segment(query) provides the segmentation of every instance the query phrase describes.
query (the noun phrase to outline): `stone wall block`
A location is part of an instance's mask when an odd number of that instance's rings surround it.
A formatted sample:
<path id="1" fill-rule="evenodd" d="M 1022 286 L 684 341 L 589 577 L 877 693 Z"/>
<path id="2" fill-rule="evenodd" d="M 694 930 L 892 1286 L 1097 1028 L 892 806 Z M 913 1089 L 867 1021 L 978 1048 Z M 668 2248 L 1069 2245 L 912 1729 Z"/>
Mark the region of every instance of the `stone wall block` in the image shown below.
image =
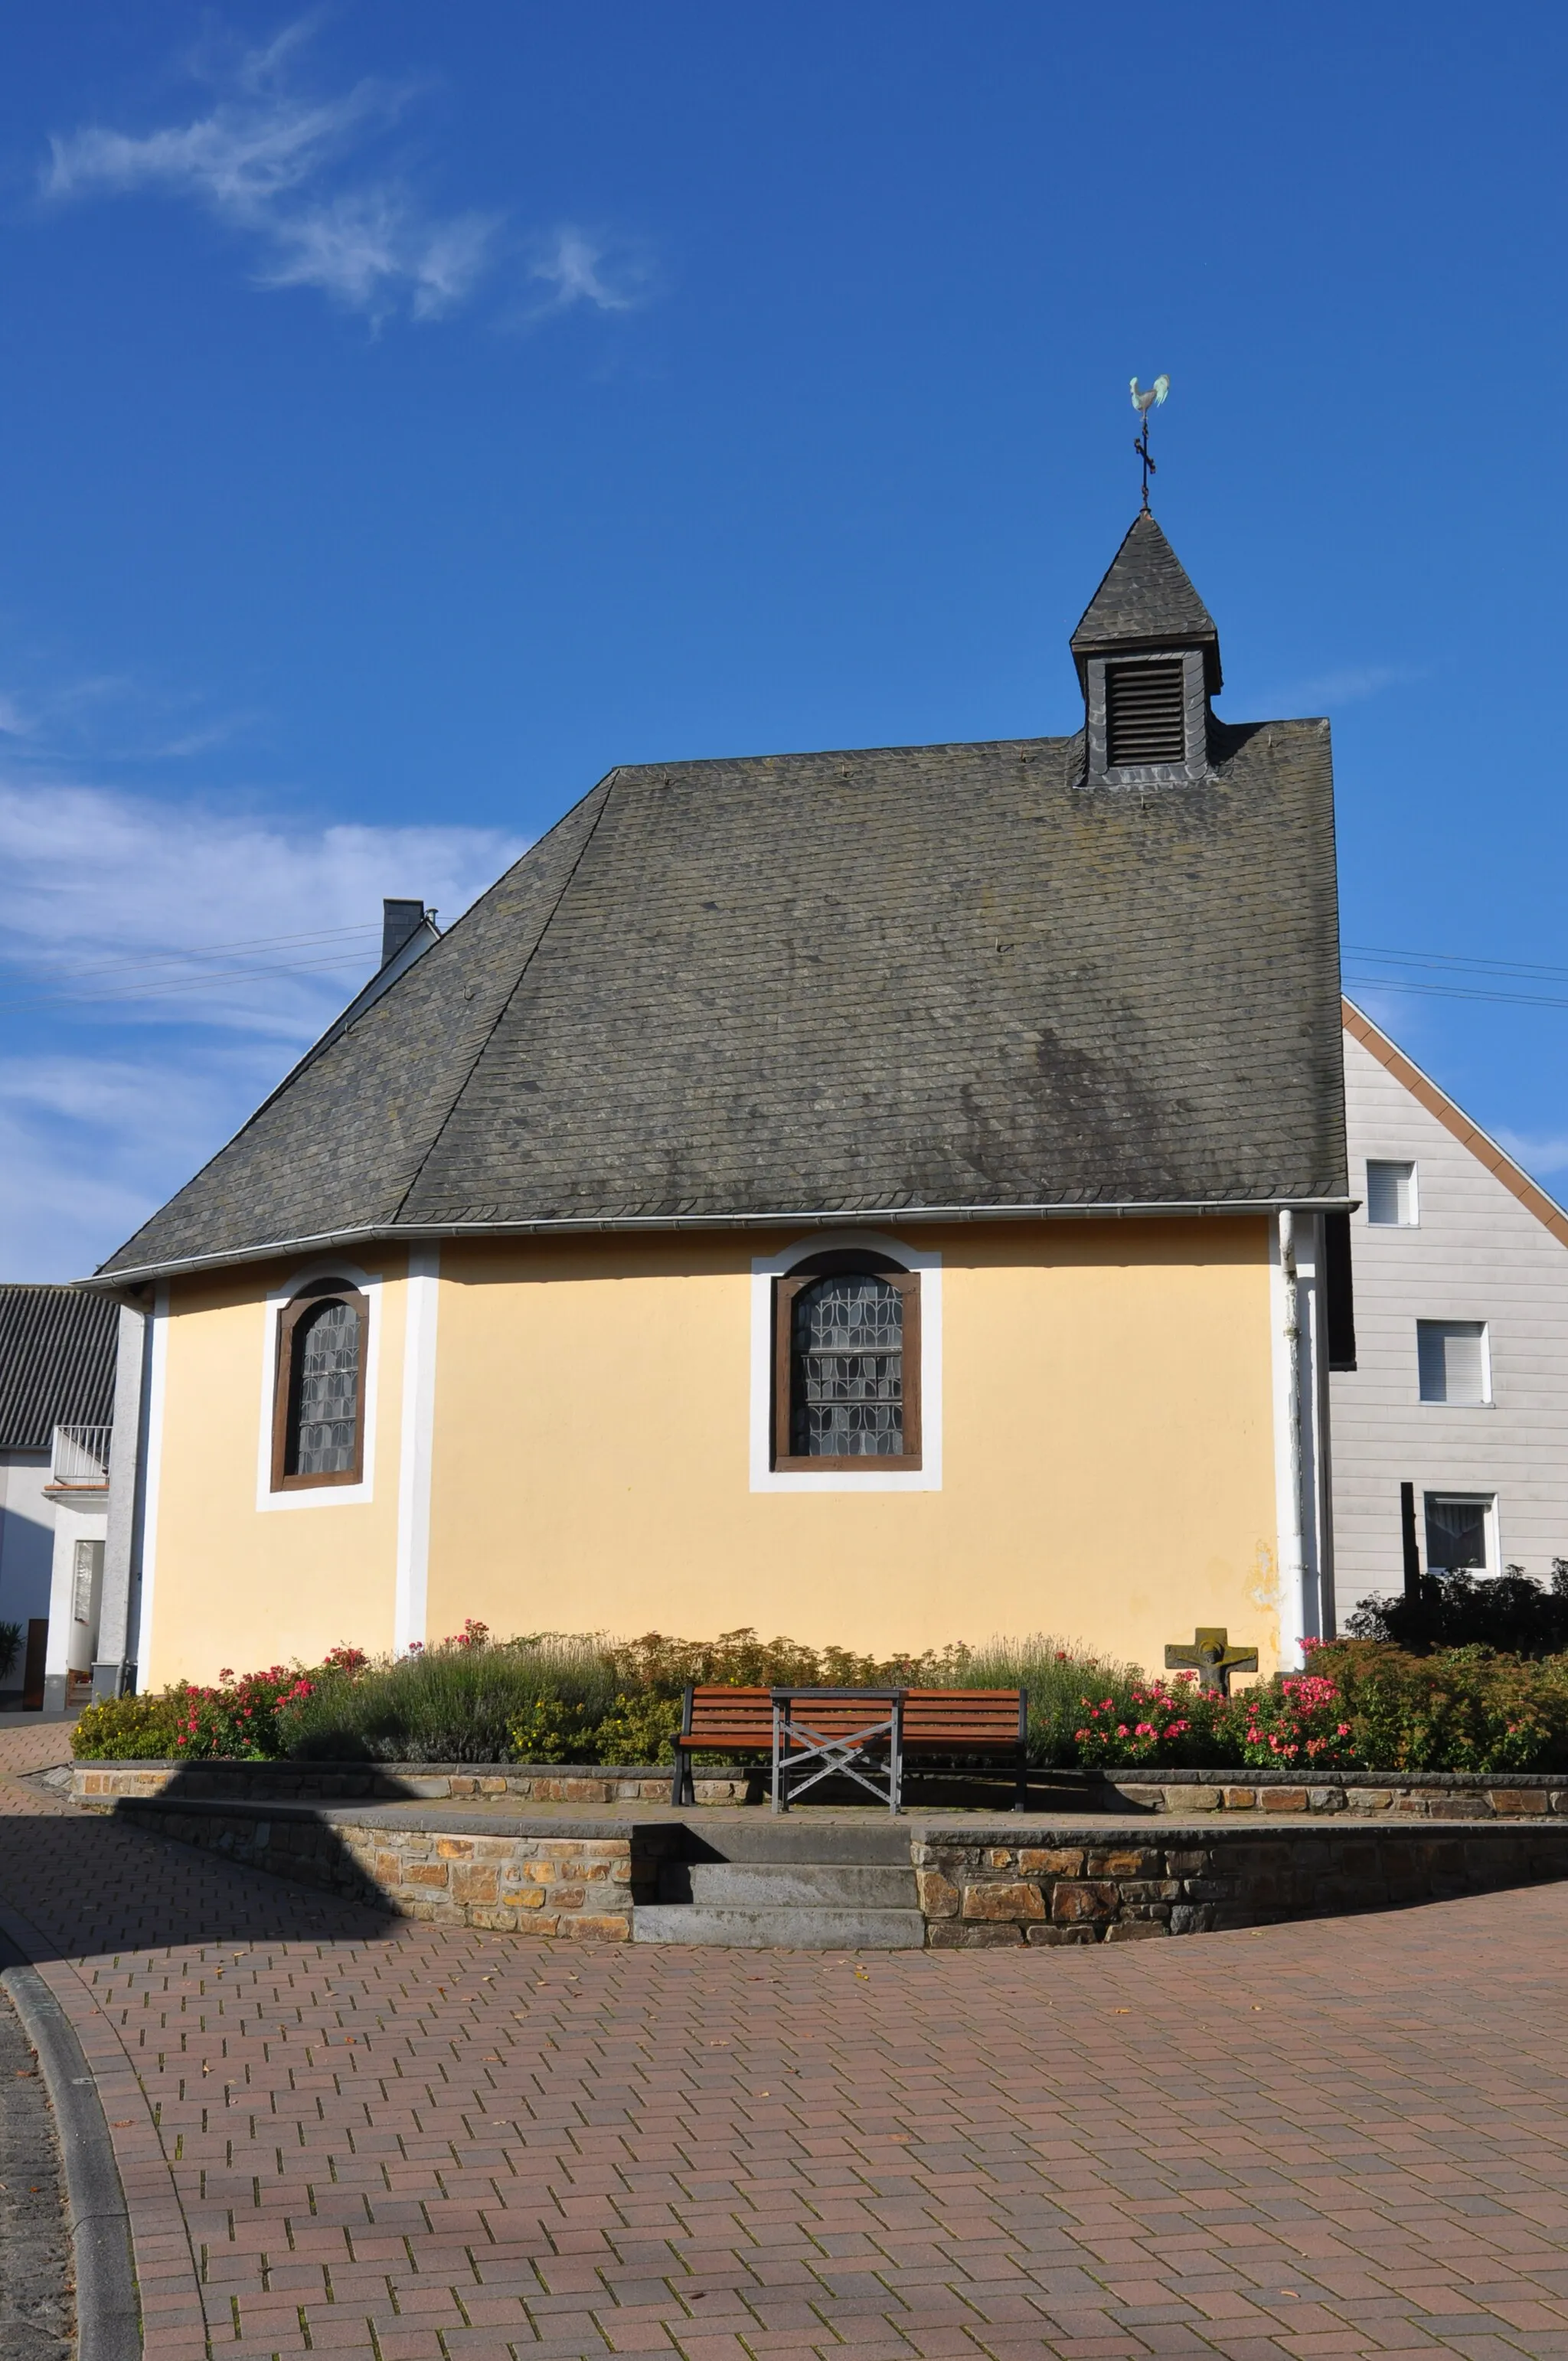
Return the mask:
<path id="1" fill-rule="evenodd" d="M 1267 1786 L 1256 1790 L 1257 1806 L 1266 1812 L 1283 1814 L 1304 1814 L 1310 1809 L 1310 1791 L 1303 1786 L 1273 1787 Z"/>
<path id="2" fill-rule="evenodd" d="M 560 1930 L 575 1940 L 623 1943 L 630 1941 L 631 1930 L 630 1916 L 614 1914 L 584 1914 L 561 1923 Z"/>
<path id="3" fill-rule="evenodd" d="M 469 1863 L 454 1865 L 452 1875 L 452 1890 L 455 1898 L 466 1905 L 494 1905 L 498 1900 L 498 1876 L 494 1866 Z"/>
<path id="4" fill-rule="evenodd" d="M 1172 1878 L 1142 1878 L 1119 1881 L 1124 1905 L 1140 1905 L 1172 1903 L 1180 1898 L 1182 1889 L 1180 1880 Z"/>
<path id="5" fill-rule="evenodd" d="M 1046 1905 L 1039 1885 L 1026 1882 L 987 1881 L 964 1886 L 960 1914 L 965 1920 L 1014 1921 L 1041 1920 L 1046 1916 Z"/>
<path id="6" fill-rule="evenodd" d="M 423 1888 L 446 1888 L 451 1872 L 447 1863 L 414 1858 L 404 1861 L 401 1882 L 407 1886 Z"/>
<path id="7" fill-rule="evenodd" d="M 1167 1874 L 1172 1877 L 1180 1878 L 1205 1873 L 1211 1866 L 1213 1857 L 1211 1850 L 1171 1850 L 1165 1854 L 1163 1865 Z"/>
<path id="8" fill-rule="evenodd" d="M 1089 1878 L 1139 1879 L 1158 1875 L 1163 1866 L 1161 1851 L 1153 1849 L 1118 1850 L 1091 1849 L 1086 1866 L 1086 1873 Z"/>
<path id="9" fill-rule="evenodd" d="M 1105 1941 L 1112 1943 L 1167 1937 L 1170 1930 L 1163 1919 L 1140 1918 L 1121 1920 L 1109 1926 L 1105 1933 Z"/>
<path id="10" fill-rule="evenodd" d="M 437 1839 L 435 1850 L 438 1858 L 451 1861 L 473 1859 L 474 1848 L 472 1840 L 459 1838 L 442 1837 Z"/>
<path id="11" fill-rule="evenodd" d="M 1540 1789 L 1530 1789 L 1500 1787 L 1486 1791 L 1486 1799 L 1494 1813 L 1500 1817 L 1546 1813 L 1549 1807 L 1548 1793 Z"/>
<path id="12" fill-rule="evenodd" d="M 1172 1936 L 1211 1931 L 1214 1925 L 1214 1913 L 1212 1905 L 1205 1904 L 1179 1903 L 1172 1906 L 1169 1926 Z"/>
<path id="13" fill-rule="evenodd" d="M 920 1907 L 926 1918 L 938 1920 L 956 1917 L 959 1914 L 960 1900 L 959 1889 L 950 1879 L 938 1871 L 921 1867 L 916 1872 Z"/>
<path id="14" fill-rule="evenodd" d="M 1250 1787 L 1228 1785 L 1221 1789 L 1223 1808 L 1228 1811 L 1252 1810 L 1256 1806 L 1256 1791 Z"/>
<path id="15" fill-rule="evenodd" d="M 1101 1928 L 1094 1925 L 1030 1925 L 1025 1931 L 1026 1941 L 1032 1945 L 1057 1947 L 1091 1945 L 1100 1938 Z"/>
<path id="16" fill-rule="evenodd" d="M 1222 1809 L 1223 1800 L 1222 1791 L 1212 1785 L 1201 1784 L 1190 1787 L 1168 1787 L 1161 1791 L 1164 1810 L 1171 1814 L 1209 1813 Z"/>
<path id="17" fill-rule="evenodd" d="M 1022 1874 L 1075 1878 L 1082 1875 L 1084 1857 L 1082 1850 L 1065 1849 L 1023 1848 L 1018 1852 L 1018 1868 Z"/>
<path id="18" fill-rule="evenodd" d="M 1053 1888 L 1049 1915 L 1054 1923 L 1069 1925 L 1112 1919 L 1116 1914 L 1120 1900 L 1118 1887 L 1110 1881 L 1058 1881 Z"/>

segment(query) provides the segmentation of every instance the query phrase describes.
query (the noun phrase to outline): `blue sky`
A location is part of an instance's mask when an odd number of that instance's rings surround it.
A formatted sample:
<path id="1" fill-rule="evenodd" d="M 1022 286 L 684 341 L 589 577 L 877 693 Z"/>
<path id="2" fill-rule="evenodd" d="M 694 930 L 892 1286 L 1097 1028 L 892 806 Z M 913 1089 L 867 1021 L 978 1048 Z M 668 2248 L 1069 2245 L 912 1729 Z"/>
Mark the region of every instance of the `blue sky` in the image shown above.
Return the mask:
<path id="1" fill-rule="evenodd" d="M 370 969 L 382 895 L 421 895 L 449 917 L 615 761 L 1068 731 L 1080 718 L 1065 640 L 1136 507 L 1128 377 L 1168 371 L 1156 509 L 1221 627 L 1230 718 L 1327 711 L 1334 722 L 1347 972 L 1413 1054 L 1558 1188 L 1568 1174 L 1562 633 L 1563 110 L 1568 18 L 1547 6 L 1106 9 L 857 0 L 576 6 L 353 0 L 320 11 L 64 1 L 12 15 L 0 58 L 0 861 L 9 917 L 0 951 L 0 1276 L 67 1277 L 91 1268 L 230 1132 Z"/>

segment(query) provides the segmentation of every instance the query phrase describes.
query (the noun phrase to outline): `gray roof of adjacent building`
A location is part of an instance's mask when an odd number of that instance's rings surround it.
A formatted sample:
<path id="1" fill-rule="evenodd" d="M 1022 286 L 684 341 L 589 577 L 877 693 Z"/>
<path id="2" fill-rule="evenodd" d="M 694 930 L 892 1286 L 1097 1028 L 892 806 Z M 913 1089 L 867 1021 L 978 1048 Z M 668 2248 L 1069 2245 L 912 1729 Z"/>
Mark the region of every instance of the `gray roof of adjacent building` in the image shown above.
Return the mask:
<path id="1" fill-rule="evenodd" d="M 55 1424 L 107 1425 L 113 1420 L 117 1313 L 112 1300 L 63 1284 L 0 1284 L 0 1451 L 48 1452 Z"/>

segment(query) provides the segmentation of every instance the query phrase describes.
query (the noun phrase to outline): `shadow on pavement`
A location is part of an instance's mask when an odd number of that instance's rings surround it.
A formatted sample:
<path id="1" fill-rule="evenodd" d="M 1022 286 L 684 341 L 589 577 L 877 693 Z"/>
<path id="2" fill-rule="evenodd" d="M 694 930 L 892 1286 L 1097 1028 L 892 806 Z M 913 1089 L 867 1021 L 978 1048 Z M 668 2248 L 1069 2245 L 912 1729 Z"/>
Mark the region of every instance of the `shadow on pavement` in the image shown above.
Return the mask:
<path id="1" fill-rule="evenodd" d="M 28 1922 L 12 1932 L 35 1960 L 214 1943 L 295 1944 L 374 1941 L 410 1923 L 390 1911 L 237 1866 L 209 1851 L 154 1836 L 120 1820 L 64 1812 L 14 1810 L 0 1813 L 0 1905 Z"/>

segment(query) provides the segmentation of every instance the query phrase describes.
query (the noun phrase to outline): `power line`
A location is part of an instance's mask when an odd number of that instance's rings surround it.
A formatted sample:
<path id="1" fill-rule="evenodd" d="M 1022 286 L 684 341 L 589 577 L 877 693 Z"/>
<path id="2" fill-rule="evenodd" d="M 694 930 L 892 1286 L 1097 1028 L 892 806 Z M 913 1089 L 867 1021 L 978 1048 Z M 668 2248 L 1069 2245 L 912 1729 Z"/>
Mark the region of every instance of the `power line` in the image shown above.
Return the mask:
<path id="1" fill-rule="evenodd" d="M 1345 989 L 1386 991 L 1568 1010 L 1568 997 L 1553 997 L 1415 982 L 1408 979 L 1373 976 L 1352 976 L 1342 979 Z"/>
<path id="2" fill-rule="evenodd" d="M 106 1002 L 137 1000 L 220 988 L 230 983 L 242 983 L 296 974 L 363 967 L 362 955 L 351 954 L 321 960 L 237 970 L 131 986 L 118 991 L 109 989 L 80 994 L 44 994 L 0 1003 L 0 1009 L 26 1008 L 55 1005 L 92 1005 Z"/>
<path id="3" fill-rule="evenodd" d="M 1413 952 L 1364 945 L 1345 944 L 1341 948 L 1353 957 L 1367 957 L 1423 968 L 1449 968 L 1464 972 L 1530 977 L 1568 982 L 1568 968 L 1543 965 L 1529 962 L 1478 959 L 1471 956 L 1424 951 Z"/>
<path id="4" fill-rule="evenodd" d="M 199 958 L 216 958 L 234 953 L 325 943 L 348 938 L 378 934 L 381 930 L 375 922 L 361 922 L 353 926 L 299 934 L 239 939 L 229 943 L 173 949 L 163 952 L 148 952 L 102 962 L 91 967 L 54 971 L 57 980 L 67 981 Z"/>

